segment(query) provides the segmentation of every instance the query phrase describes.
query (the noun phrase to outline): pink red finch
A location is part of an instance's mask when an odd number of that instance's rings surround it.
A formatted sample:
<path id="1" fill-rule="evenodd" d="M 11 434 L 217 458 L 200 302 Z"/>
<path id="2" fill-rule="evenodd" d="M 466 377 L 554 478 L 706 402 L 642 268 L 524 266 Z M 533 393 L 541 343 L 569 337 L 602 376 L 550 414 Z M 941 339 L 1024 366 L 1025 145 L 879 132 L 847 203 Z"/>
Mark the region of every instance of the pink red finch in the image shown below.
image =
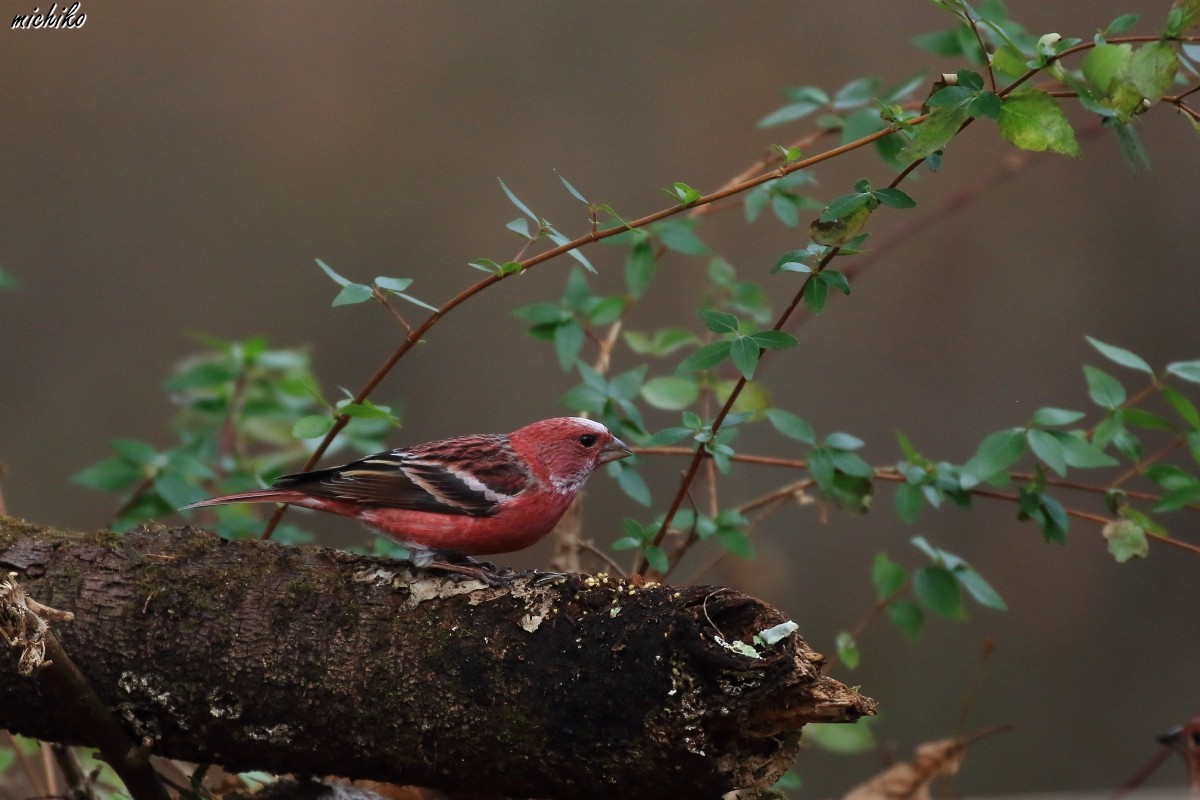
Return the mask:
<path id="1" fill-rule="evenodd" d="M 626 445 L 597 422 L 575 416 L 538 421 L 509 434 L 487 434 L 456 437 L 376 454 L 339 467 L 282 476 L 268 489 L 222 496 L 186 506 L 192 508 L 239 502 L 271 502 L 286 503 L 356 518 L 409 548 L 415 564 L 427 565 L 436 553 L 466 556 L 511 552 L 528 547 L 551 531 L 588 477 L 599 465 L 632 455 Z"/>

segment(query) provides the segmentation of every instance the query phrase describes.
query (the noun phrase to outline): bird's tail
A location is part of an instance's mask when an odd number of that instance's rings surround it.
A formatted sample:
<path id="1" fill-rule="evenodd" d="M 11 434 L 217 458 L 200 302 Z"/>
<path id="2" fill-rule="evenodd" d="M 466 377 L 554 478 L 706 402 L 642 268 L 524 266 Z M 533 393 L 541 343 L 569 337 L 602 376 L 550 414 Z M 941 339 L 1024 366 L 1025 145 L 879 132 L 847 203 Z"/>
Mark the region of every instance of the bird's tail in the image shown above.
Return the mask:
<path id="1" fill-rule="evenodd" d="M 274 489 L 264 489 L 221 496 L 201 501 L 184 506 L 180 510 L 191 509 L 233 503 L 264 503 L 268 502 L 291 503 L 302 499 L 304 495 L 297 491 Z"/>

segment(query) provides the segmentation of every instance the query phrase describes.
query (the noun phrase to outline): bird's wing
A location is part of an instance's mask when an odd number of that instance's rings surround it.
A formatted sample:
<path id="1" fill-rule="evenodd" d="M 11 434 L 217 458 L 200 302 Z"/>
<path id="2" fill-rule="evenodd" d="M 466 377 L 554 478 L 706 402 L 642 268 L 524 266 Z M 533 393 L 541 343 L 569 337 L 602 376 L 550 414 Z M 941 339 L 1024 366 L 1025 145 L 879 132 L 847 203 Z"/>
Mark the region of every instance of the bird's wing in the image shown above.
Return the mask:
<path id="1" fill-rule="evenodd" d="M 505 436 L 472 436 L 435 442 L 408 449 L 384 452 L 339 467 L 284 476 L 275 482 L 274 488 L 298 490 L 312 495 L 382 507 L 391 507 L 447 514 L 491 516 L 500 504 L 528 487 L 533 479 L 509 447 Z"/>

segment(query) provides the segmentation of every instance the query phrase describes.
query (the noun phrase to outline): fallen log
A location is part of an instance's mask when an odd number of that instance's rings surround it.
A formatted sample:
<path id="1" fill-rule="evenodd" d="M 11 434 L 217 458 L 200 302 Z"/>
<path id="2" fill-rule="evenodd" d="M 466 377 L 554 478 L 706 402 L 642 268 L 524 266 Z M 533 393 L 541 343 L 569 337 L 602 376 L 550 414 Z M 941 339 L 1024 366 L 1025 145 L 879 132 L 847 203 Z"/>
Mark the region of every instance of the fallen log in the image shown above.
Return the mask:
<path id="1" fill-rule="evenodd" d="M 850 721 L 873 712 L 873 701 L 820 674 L 821 658 L 794 633 L 768 644 L 754 636 L 787 622 L 786 616 L 763 602 L 727 589 L 636 584 L 604 575 L 570 575 L 552 584 L 521 578 L 498 588 L 413 568 L 407 563 L 333 550 L 253 541 L 225 541 L 202 529 L 144 527 L 128 533 L 71 533 L 0 517 L 0 570 L 14 572 L 27 596 L 75 617 L 51 623 L 60 643 L 107 709 L 156 756 L 223 765 L 228 770 L 342 776 L 522 798 L 714 798 L 729 790 L 768 786 L 791 764 L 805 723 Z M 0 658 L 0 727 L 43 740 L 89 745 L 60 702 L 33 678 L 18 674 L 16 652 Z"/>

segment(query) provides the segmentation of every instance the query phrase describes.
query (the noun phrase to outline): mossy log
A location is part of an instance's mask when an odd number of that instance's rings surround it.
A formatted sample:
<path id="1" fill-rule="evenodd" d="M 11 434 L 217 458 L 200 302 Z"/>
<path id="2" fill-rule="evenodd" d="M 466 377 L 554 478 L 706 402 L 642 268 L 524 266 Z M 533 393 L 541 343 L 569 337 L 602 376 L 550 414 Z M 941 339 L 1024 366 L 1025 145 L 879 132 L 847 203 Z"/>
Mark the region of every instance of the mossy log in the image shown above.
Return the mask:
<path id="1" fill-rule="evenodd" d="M 199 528 L 142 528 L 123 535 L 70 533 L 0 517 L 0 569 L 13 572 L 30 598 L 75 615 L 73 621 L 51 623 L 57 638 L 109 710 L 157 755 L 244 770 L 341 776 L 519 797 L 556 798 L 712 798 L 734 789 L 767 786 L 791 764 L 805 723 L 848 721 L 873 712 L 873 702 L 820 673 L 822 659 L 796 634 L 763 649 L 756 659 L 729 646 L 786 621 L 786 616 L 765 603 L 724 588 L 639 585 L 605 576 L 575 576 L 545 586 L 522 578 L 503 588 L 459 581 L 400 562 L 325 549 L 252 541 L 229 542 Z M 33 678 L 18 675 L 16 652 L 0 659 L 0 727 L 48 741 L 86 744 L 59 703 Z"/>

